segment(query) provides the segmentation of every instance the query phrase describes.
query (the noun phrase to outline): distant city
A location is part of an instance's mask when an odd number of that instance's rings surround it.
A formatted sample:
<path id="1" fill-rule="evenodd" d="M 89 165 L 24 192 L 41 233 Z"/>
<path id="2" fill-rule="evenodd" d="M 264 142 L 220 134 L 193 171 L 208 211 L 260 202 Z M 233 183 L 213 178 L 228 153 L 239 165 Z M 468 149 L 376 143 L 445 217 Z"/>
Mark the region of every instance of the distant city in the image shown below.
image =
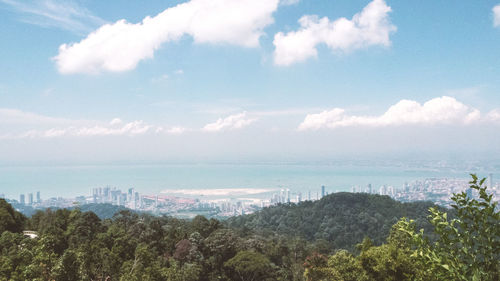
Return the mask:
<path id="1" fill-rule="evenodd" d="M 184 218 L 190 218 L 199 214 L 211 217 L 227 217 L 252 213 L 265 207 L 280 204 L 295 204 L 305 201 L 316 201 L 329 194 L 326 186 L 322 186 L 316 190 L 310 190 L 303 192 L 292 192 L 287 188 L 282 188 L 277 192 L 272 193 L 268 198 L 256 199 L 245 199 L 233 198 L 211 199 L 187 198 L 162 194 L 152 195 L 141 194 L 131 187 L 124 191 L 115 187 L 106 186 L 91 189 L 91 194 L 87 196 L 82 195 L 71 198 L 53 197 L 42 201 L 41 192 L 20 194 L 19 201 L 6 199 L 19 207 L 28 206 L 34 209 L 55 208 L 66 208 L 89 204 L 110 204 L 125 207 L 134 210 L 148 212 L 159 215 L 164 214 Z M 356 185 L 351 187 L 351 193 L 364 193 L 386 195 L 403 202 L 407 202 L 427 200 L 443 206 L 450 206 L 452 194 L 464 191 L 471 197 L 477 196 L 468 187 L 468 180 L 464 179 L 442 178 L 430 178 L 406 184 L 400 187 L 396 187 L 389 185 L 383 185 L 379 187 L 374 187 L 370 184 L 363 186 Z M 500 184 L 493 181 L 493 174 L 489 174 L 486 183 L 496 202 L 500 197 Z M 5 198 L 4 194 L 0 194 L 0 198 Z"/>

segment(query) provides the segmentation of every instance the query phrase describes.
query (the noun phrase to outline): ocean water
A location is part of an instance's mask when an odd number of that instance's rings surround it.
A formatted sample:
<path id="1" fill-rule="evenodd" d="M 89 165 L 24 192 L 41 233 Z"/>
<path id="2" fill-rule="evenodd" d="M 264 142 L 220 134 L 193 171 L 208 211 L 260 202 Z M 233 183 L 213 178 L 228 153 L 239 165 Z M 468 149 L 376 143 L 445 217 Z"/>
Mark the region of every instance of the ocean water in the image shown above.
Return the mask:
<path id="1" fill-rule="evenodd" d="M 302 192 L 305 197 L 309 189 L 313 195 L 320 191 L 321 186 L 325 185 L 327 192 L 344 191 L 350 191 L 353 185 L 364 186 L 371 184 L 375 189 L 384 184 L 402 188 L 404 183 L 433 177 L 444 178 L 468 178 L 468 171 L 452 169 L 412 169 L 396 166 L 347 165 L 295 164 L 190 164 L 168 165 L 98 165 L 76 166 L 50 166 L 0 167 L 0 194 L 5 194 L 7 198 L 19 199 L 19 194 L 40 191 L 42 198 L 57 197 L 73 197 L 81 195 L 90 195 L 92 188 L 109 186 L 119 188 L 123 191 L 132 187 L 143 194 L 156 194 L 166 190 L 172 191 L 179 190 L 202 189 L 206 190 L 215 189 L 264 189 L 270 191 L 259 196 L 268 196 L 270 192 L 285 188 L 289 188 L 292 193 Z"/>

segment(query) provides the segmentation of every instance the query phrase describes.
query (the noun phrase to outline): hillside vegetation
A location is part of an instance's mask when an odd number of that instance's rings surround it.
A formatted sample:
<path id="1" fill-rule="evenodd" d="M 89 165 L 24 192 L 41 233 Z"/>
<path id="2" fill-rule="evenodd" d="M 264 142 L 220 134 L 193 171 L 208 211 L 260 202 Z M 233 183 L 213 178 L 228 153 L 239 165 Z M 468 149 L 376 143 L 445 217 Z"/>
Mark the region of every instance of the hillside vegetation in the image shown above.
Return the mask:
<path id="1" fill-rule="evenodd" d="M 284 235 L 291 235 L 301 237 L 309 241 L 315 241 L 322 240 L 328 243 L 330 249 L 346 249 L 353 250 L 355 245 L 359 243 L 366 237 L 370 237 L 376 245 L 384 243 L 392 227 L 400 218 L 405 217 L 413 219 L 416 223 L 417 227 L 426 229 L 426 233 L 431 233 L 431 224 L 427 221 L 428 209 L 437 206 L 430 202 L 401 203 L 392 199 L 388 196 L 384 196 L 361 193 L 347 193 L 343 192 L 328 195 L 318 201 L 308 201 L 297 204 L 283 204 L 267 208 L 253 214 L 231 218 L 227 220 L 227 226 L 246 232 L 250 231 L 263 235 L 272 235 L 276 233 Z"/>

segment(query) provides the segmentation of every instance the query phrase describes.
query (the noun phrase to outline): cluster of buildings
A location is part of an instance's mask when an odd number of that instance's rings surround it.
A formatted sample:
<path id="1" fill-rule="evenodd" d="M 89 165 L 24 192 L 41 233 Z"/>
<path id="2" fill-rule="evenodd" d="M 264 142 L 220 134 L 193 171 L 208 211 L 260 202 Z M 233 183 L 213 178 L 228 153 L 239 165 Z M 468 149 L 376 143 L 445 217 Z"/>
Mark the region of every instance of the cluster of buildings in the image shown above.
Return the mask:
<path id="1" fill-rule="evenodd" d="M 351 192 L 354 193 L 367 193 L 372 194 L 387 195 L 391 197 L 396 198 L 396 195 L 401 191 L 391 185 L 383 185 L 378 188 L 373 188 L 371 184 L 368 184 L 366 187 L 354 186 L 351 187 Z"/>
<path id="2" fill-rule="evenodd" d="M 396 188 L 392 186 L 383 185 L 376 189 L 369 184 L 365 187 L 353 186 L 351 190 L 353 192 L 362 192 L 374 194 L 387 195 L 397 200 L 404 202 L 418 201 L 427 200 L 443 206 L 448 206 L 452 203 L 451 198 L 454 193 L 465 192 L 467 193 L 469 197 L 476 197 L 478 196 L 475 191 L 469 188 L 469 179 L 443 178 L 430 178 L 423 180 L 419 180 L 412 183 L 406 183 L 400 188 Z M 494 200 L 498 201 L 500 198 L 500 183 L 494 183 L 493 178 L 493 174 L 490 173 L 485 184 L 488 188 L 489 193 L 492 193 Z"/>
<path id="3" fill-rule="evenodd" d="M 80 196 L 75 199 L 81 204 L 85 204 L 92 203 L 96 204 L 101 203 L 106 203 L 125 207 L 134 210 L 151 212 L 157 214 L 173 214 L 194 209 L 202 209 L 207 206 L 200 206 L 199 201 L 194 199 L 176 197 L 164 195 L 142 195 L 133 188 L 129 188 L 125 192 L 115 187 L 112 188 L 108 186 L 106 187 L 93 188 L 91 197 Z"/>
<path id="4" fill-rule="evenodd" d="M 134 210 L 142 209 L 145 204 L 145 200 L 143 196 L 141 197 L 139 193 L 134 190 L 134 188 L 129 188 L 125 193 L 115 187 L 112 188 L 108 186 L 106 187 L 92 188 L 92 196 L 89 202 L 88 198 L 83 196 L 75 198 L 82 203 L 110 203 L 110 204 L 124 206 Z"/>
<path id="5" fill-rule="evenodd" d="M 20 198 L 19 203 L 23 205 L 35 206 L 41 204 L 42 202 L 41 198 L 40 191 L 37 191 L 36 194 L 36 201 L 33 193 L 28 193 L 27 196 L 24 194 L 20 194 Z M 1 197 L 3 197 L 2 195 Z"/>
<path id="6" fill-rule="evenodd" d="M 36 198 L 33 193 L 21 194 L 17 203 L 21 206 L 28 206 L 34 209 L 41 208 L 56 207 L 60 208 L 71 207 L 76 204 L 105 203 L 122 206 L 135 210 L 188 218 L 200 214 L 210 217 L 227 217 L 252 213 L 264 207 L 280 204 L 297 203 L 304 201 L 312 201 L 321 199 L 328 194 L 325 185 L 313 192 L 311 190 L 294 192 L 289 189 L 283 188 L 272 194 L 270 198 L 257 199 L 233 198 L 214 200 L 201 200 L 193 198 L 184 198 L 165 195 L 143 195 L 131 188 L 125 191 L 107 186 L 92 189 L 91 196 L 79 196 L 75 198 L 52 198 L 42 201 L 40 191 L 36 192 Z M 468 179 L 430 178 L 405 184 L 399 188 L 389 185 L 383 185 L 377 188 L 369 184 L 363 187 L 357 186 L 351 186 L 351 192 L 387 195 L 397 200 L 405 202 L 424 200 L 428 200 L 444 206 L 449 206 L 451 202 L 451 196 L 455 193 L 465 191 L 472 197 L 476 196 L 469 187 Z M 500 199 L 500 183 L 494 183 L 492 173 L 486 182 L 489 191 L 493 193 L 494 201 Z M 5 196 L 1 193 L 0 198 Z"/>
<path id="7" fill-rule="evenodd" d="M 317 190 L 313 195 L 310 189 L 307 194 L 300 192 L 295 193 L 291 194 L 290 189 L 281 189 L 279 193 L 273 193 L 272 197 L 267 201 L 262 201 L 261 205 L 266 206 L 279 204 L 290 203 L 299 203 L 305 200 L 310 201 L 314 200 L 318 200 L 327 195 L 326 189 L 325 186 L 321 186 L 321 196 Z"/>
<path id="8" fill-rule="evenodd" d="M 318 200 L 327 195 L 328 193 L 325 186 L 321 186 L 321 190 L 319 191 L 313 192 L 309 189 L 306 194 L 299 191 L 295 193 L 291 193 L 290 189 L 286 189 L 282 188 L 279 193 L 273 193 L 271 198 L 269 200 L 265 200 L 261 201 L 261 207 L 264 207 L 272 205 L 291 203 L 299 203 L 303 201 L 309 201 Z"/>

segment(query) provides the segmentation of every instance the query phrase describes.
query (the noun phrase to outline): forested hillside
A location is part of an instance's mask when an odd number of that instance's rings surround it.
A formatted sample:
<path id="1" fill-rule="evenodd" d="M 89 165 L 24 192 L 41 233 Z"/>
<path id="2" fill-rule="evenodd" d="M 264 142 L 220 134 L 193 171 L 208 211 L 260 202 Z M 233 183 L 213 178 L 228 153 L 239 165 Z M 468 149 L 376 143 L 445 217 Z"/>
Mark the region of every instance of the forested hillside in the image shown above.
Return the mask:
<path id="1" fill-rule="evenodd" d="M 373 195 L 362 193 L 343 193 L 330 194 L 318 201 L 308 201 L 298 204 L 283 204 L 267 208 L 253 214 L 231 218 L 227 220 L 227 225 L 232 228 L 240 229 L 245 232 L 251 231 L 263 235 L 272 235 L 276 233 L 301 237 L 310 241 L 322 240 L 327 243 L 330 249 L 346 249 L 353 250 L 355 245 L 360 242 L 366 237 L 370 237 L 377 246 L 384 242 L 392 226 L 402 217 L 414 219 L 418 227 L 426 229 L 426 233 L 431 233 L 431 224 L 427 221 L 428 209 L 436 206 L 430 202 L 401 203 L 392 199 L 388 196 Z"/>
<path id="2" fill-rule="evenodd" d="M 91 204 L 84 204 L 70 209 L 74 209 L 77 208 L 81 210 L 79 211 L 86 212 L 92 212 L 96 214 L 100 219 L 109 219 L 119 212 L 129 210 L 127 211 L 136 212 L 123 206 L 108 204 L 110 203 L 93 203 Z"/>
<path id="3" fill-rule="evenodd" d="M 112 218 L 115 214 L 125 210 L 131 210 L 123 206 L 108 204 L 110 203 L 93 203 L 89 204 L 77 205 L 66 209 L 72 210 L 75 209 L 79 209 L 83 212 L 92 212 L 96 214 L 100 219 L 107 219 Z M 27 217 L 31 217 L 40 211 L 44 211 L 44 210 L 49 208 L 37 209 L 33 208 L 32 206 L 21 204 L 17 202 L 10 202 L 13 208 L 14 208 Z M 54 211 L 60 208 L 56 207 L 50 207 L 51 210 Z"/>
<path id="4" fill-rule="evenodd" d="M 312 245 L 305 245 L 283 237 L 265 238 L 258 236 L 242 237 L 230 229 L 225 228 L 218 220 L 206 218 L 199 216 L 190 221 L 135 213 L 128 211 L 121 211 L 111 219 L 102 220 L 92 212 L 83 212 L 79 209 L 68 210 L 64 209 L 40 211 L 28 219 L 16 211 L 8 204 L 0 198 L 0 214 L 6 223 L 2 225 L 0 240 L 0 280 L 54 280 L 58 281 L 87 280 L 176 280 L 180 281 L 211 280 L 243 280 L 238 277 L 243 276 L 244 280 L 303 280 L 303 269 L 301 265 L 307 255 L 315 251 Z M 38 231 L 38 238 L 32 239 L 22 234 L 22 229 Z"/>

